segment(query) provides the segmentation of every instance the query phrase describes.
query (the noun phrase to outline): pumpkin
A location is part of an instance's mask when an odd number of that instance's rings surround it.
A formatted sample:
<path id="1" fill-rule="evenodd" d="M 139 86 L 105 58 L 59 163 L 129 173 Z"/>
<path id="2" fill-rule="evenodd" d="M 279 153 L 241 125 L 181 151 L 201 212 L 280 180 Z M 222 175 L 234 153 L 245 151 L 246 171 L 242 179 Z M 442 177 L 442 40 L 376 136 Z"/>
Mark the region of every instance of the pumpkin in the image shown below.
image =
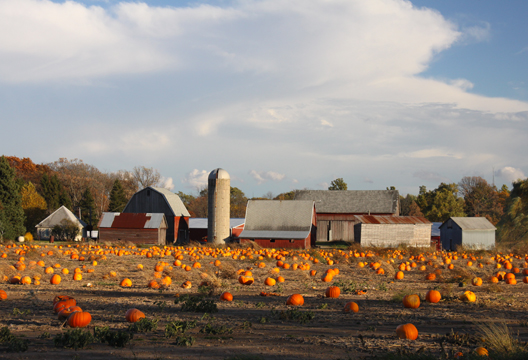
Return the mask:
<path id="1" fill-rule="evenodd" d="M 269 277 L 265 279 L 265 285 L 270 286 L 274 286 L 276 284 L 276 280 L 272 278 Z"/>
<path id="2" fill-rule="evenodd" d="M 70 307 L 62 309 L 62 310 L 58 312 L 58 319 L 61 320 L 66 320 L 73 312 L 78 311 L 82 311 L 82 309 L 80 307 L 76 306 L 70 306 Z"/>
<path id="3" fill-rule="evenodd" d="M 333 298 L 338 298 L 340 294 L 340 288 L 336 286 L 331 286 L 327 288 L 325 293 L 326 297 Z"/>
<path id="4" fill-rule="evenodd" d="M 7 294 L 4 290 L 0 290 L 0 300 L 6 300 L 7 298 Z"/>
<path id="5" fill-rule="evenodd" d="M 514 278 L 506 278 L 505 282 L 507 282 L 505 283 L 511 285 L 515 285 L 517 284 L 517 280 Z"/>
<path id="6" fill-rule="evenodd" d="M 48 267 L 45 269 L 45 273 L 48 274 L 54 273 L 54 269 L 52 267 Z"/>
<path id="7" fill-rule="evenodd" d="M 511 273 L 507 273 L 504 277 L 505 282 L 507 282 L 507 280 L 511 279 L 515 279 L 515 274 Z"/>
<path id="8" fill-rule="evenodd" d="M 475 352 L 480 356 L 489 356 L 488 350 L 486 348 L 482 347 L 479 347 L 475 349 Z"/>
<path id="9" fill-rule="evenodd" d="M 490 282 L 493 283 L 498 283 L 499 281 L 499 280 L 496 276 L 492 276 L 490 279 Z"/>
<path id="10" fill-rule="evenodd" d="M 406 295 L 403 299 L 403 303 L 404 307 L 409 308 L 417 309 L 420 305 L 420 299 L 418 295 L 414 294 L 410 295 Z"/>
<path id="11" fill-rule="evenodd" d="M 57 302 L 72 299 L 72 297 L 64 295 L 57 295 L 53 300 L 53 304 L 54 306 Z"/>
<path id="12" fill-rule="evenodd" d="M 233 300 L 233 296 L 232 294 L 228 292 L 225 292 L 220 295 L 220 300 L 223 301 L 231 301 Z"/>
<path id="13" fill-rule="evenodd" d="M 82 274 L 80 273 L 74 273 L 73 278 L 74 281 L 81 281 L 82 279 Z"/>
<path id="14" fill-rule="evenodd" d="M 25 276 L 20 279 L 20 284 L 26 285 L 30 285 L 32 282 L 31 277 L 29 276 Z"/>
<path id="15" fill-rule="evenodd" d="M 404 274 L 403 271 L 398 271 L 395 276 L 395 280 L 396 279 L 400 280 L 404 278 Z"/>
<path id="16" fill-rule="evenodd" d="M 182 283 L 181 287 L 186 289 L 190 289 L 192 287 L 192 283 L 189 281 L 184 281 L 186 282 Z"/>
<path id="17" fill-rule="evenodd" d="M 126 278 L 122 280 L 120 284 L 121 287 L 131 287 L 132 285 L 132 281 L 130 279 Z"/>
<path id="18" fill-rule="evenodd" d="M 523 279 L 523 283 L 524 283 L 528 284 L 528 276 L 524 276 Z"/>
<path id="19" fill-rule="evenodd" d="M 358 312 L 359 310 L 358 304 L 354 302 L 350 302 L 346 303 L 344 308 L 344 312 Z"/>
<path id="20" fill-rule="evenodd" d="M 138 321 L 142 318 L 145 318 L 145 314 L 139 310 L 134 308 L 130 309 L 126 312 L 125 317 L 127 322 L 134 323 Z"/>
<path id="21" fill-rule="evenodd" d="M 482 279 L 480 277 L 476 277 L 472 279 L 472 284 L 475 286 L 481 286 L 482 284 Z"/>
<path id="22" fill-rule="evenodd" d="M 475 302 L 476 300 L 476 296 L 473 292 L 469 291 L 465 291 L 460 297 L 460 301 L 461 300 L 465 302 Z"/>
<path id="23" fill-rule="evenodd" d="M 20 275 L 14 275 L 16 276 L 12 276 L 9 281 L 12 284 L 19 284 L 21 277 Z"/>
<path id="24" fill-rule="evenodd" d="M 333 275 L 332 275 L 329 273 L 326 274 L 322 277 L 322 281 L 325 282 L 331 282 L 333 279 Z"/>
<path id="25" fill-rule="evenodd" d="M 304 303 L 304 299 L 302 295 L 298 294 L 292 294 L 287 298 L 286 305 L 298 306 L 302 306 Z"/>
<path id="26" fill-rule="evenodd" d="M 53 309 L 54 312 L 57 313 L 64 309 L 71 307 L 76 305 L 76 300 L 72 298 L 71 298 L 67 300 L 60 301 L 54 304 Z"/>
<path id="27" fill-rule="evenodd" d="M 50 282 L 51 284 L 56 285 L 60 284 L 61 280 L 61 277 L 57 274 L 56 274 L 51 277 Z"/>
<path id="28" fill-rule="evenodd" d="M 155 280 L 151 280 L 148 284 L 148 288 L 155 289 L 159 289 L 160 287 L 159 283 Z"/>
<path id="29" fill-rule="evenodd" d="M 426 297 L 426 301 L 430 303 L 438 303 L 441 299 L 441 295 L 439 291 L 435 290 L 431 290 L 427 292 Z"/>
<path id="30" fill-rule="evenodd" d="M 396 333 L 399 338 L 402 339 L 416 340 L 418 336 L 418 331 L 416 327 L 412 324 L 408 324 L 399 325 L 396 329 Z"/>
<path id="31" fill-rule="evenodd" d="M 92 318 L 90 312 L 76 311 L 71 314 L 68 318 L 68 325 L 73 328 L 80 328 L 85 327 L 91 322 Z"/>
<path id="32" fill-rule="evenodd" d="M 317 273 L 317 271 L 315 270 L 311 270 L 310 272 L 310 276 L 312 276 L 312 277 L 316 275 Z"/>
<path id="33" fill-rule="evenodd" d="M 436 279 L 436 274 L 432 273 L 431 273 L 426 276 L 426 280 L 432 281 Z"/>
<path id="34" fill-rule="evenodd" d="M 239 283 L 243 284 L 244 285 L 249 285 L 253 284 L 254 280 L 253 277 L 244 276 L 240 276 L 239 279 Z"/>

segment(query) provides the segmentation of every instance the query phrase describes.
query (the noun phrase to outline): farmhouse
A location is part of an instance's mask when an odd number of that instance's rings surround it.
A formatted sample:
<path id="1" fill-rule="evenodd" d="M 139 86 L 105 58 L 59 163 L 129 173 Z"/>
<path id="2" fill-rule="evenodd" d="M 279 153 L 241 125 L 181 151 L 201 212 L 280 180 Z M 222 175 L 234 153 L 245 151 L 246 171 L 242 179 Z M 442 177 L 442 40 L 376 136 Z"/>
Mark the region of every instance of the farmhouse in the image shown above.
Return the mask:
<path id="1" fill-rule="evenodd" d="M 445 250 L 456 250 L 456 246 L 466 246 L 478 249 L 492 249 L 495 245 L 495 235 L 496 227 L 484 217 L 451 217 L 444 222 L 440 227 L 440 234 L 442 246 Z"/>
<path id="2" fill-rule="evenodd" d="M 207 242 L 208 230 L 208 218 L 189 218 L 189 237 L 190 241 L 194 241 Z M 238 237 L 244 228 L 245 218 L 231 218 L 229 228 L 231 237 Z"/>
<path id="3" fill-rule="evenodd" d="M 166 239 L 164 244 L 183 243 L 187 243 L 189 239 L 189 229 L 188 225 L 190 215 L 179 196 L 164 188 L 148 187 L 135 193 L 126 206 L 122 213 L 163 213 L 167 222 Z"/>
<path id="4" fill-rule="evenodd" d="M 288 248 L 299 248 L 308 249 L 315 245 L 316 237 L 316 216 L 314 202 L 305 200 L 249 200 L 247 206 L 245 224 L 244 229 L 239 236 L 240 242 L 248 242 L 253 241 L 263 247 Z"/>
<path id="5" fill-rule="evenodd" d="M 350 242 L 354 241 L 354 225 L 358 223 L 356 215 L 374 215 L 395 216 L 399 216 L 399 192 L 396 190 L 328 190 L 301 190 L 295 192 L 295 200 L 310 200 L 315 202 L 317 217 L 317 237 L 318 241 L 346 241 Z"/>
<path id="6" fill-rule="evenodd" d="M 168 226 L 164 214 L 160 213 L 114 213 L 104 212 L 98 225 L 99 231 L 99 240 L 113 242 L 126 241 L 138 244 L 148 244 L 165 245 L 166 238 L 166 234 Z"/>
<path id="7" fill-rule="evenodd" d="M 72 224 L 76 224 L 79 230 L 79 234 L 72 240 L 77 241 L 81 241 L 83 237 L 86 237 L 86 232 L 84 229 L 87 224 L 83 221 L 77 218 L 69 209 L 64 206 L 62 206 L 34 227 L 38 228 L 37 229 L 37 238 L 40 240 L 49 240 L 52 234 L 52 231 L 55 226 L 59 226 L 63 227 Z"/>
<path id="8" fill-rule="evenodd" d="M 400 245 L 405 245 L 415 247 L 431 247 L 431 229 L 432 223 L 423 217 L 409 216 L 377 216 L 359 215 L 356 216 L 358 223 L 354 226 L 355 236 L 355 241 L 363 246 L 390 247 L 397 247 Z"/>

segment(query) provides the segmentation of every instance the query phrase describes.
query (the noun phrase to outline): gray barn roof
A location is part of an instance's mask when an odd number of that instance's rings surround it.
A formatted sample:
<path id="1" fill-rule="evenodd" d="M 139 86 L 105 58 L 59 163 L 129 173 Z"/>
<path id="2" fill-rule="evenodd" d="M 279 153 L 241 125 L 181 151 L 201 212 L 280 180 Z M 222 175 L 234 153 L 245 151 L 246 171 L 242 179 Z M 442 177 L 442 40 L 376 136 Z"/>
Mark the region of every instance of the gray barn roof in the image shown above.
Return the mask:
<path id="1" fill-rule="evenodd" d="M 208 218 L 190 218 L 189 221 L 189 229 L 207 229 L 208 227 Z M 244 224 L 245 220 L 244 218 L 231 218 L 230 221 L 230 228 L 231 228 Z"/>
<path id="2" fill-rule="evenodd" d="M 174 215 L 177 216 L 190 217 L 190 214 L 181 200 L 178 195 L 165 188 L 153 187 L 149 187 L 153 190 L 163 195 L 171 209 Z"/>
<path id="3" fill-rule="evenodd" d="M 496 227 L 484 217 L 450 217 L 462 230 L 496 230 Z M 442 228 L 449 219 L 448 219 L 439 227 Z"/>
<path id="4" fill-rule="evenodd" d="M 310 200 L 315 201 L 315 204 L 317 213 L 344 213 L 385 214 L 397 214 L 399 207 L 399 192 L 396 190 L 299 190 L 295 192 L 295 200 Z"/>
<path id="5" fill-rule="evenodd" d="M 79 219 L 67 208 L 63 205 L 46 218 L 34 227 L 39 228 L 52 228 L 57 225 L 61 225 L 62 220 L 68 220 L 80 224 L 83 228 L 87 225 L 85 222 Z"/>
<path id="6" fill-rule="evenodd" d="M 305 200 L 250 200 L 247 205 L 245 227 L 239 237 L 253 239 L 257 238 L 270 239 L 305 239 L 311 232 L 314 202 Z"/>

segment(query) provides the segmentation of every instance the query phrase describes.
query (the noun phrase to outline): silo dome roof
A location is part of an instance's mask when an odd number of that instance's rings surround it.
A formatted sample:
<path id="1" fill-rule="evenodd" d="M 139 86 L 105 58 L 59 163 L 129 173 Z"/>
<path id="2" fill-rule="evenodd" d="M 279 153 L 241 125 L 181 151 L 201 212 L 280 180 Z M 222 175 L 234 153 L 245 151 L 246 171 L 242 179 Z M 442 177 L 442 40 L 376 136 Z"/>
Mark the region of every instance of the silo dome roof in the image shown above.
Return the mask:
<path id="1" fill-rule="evenodd" d="M 214 170 L 209 174 L 209 179 L 230 179 L 230 175 L 229 174 L 226 170 L 219 168 L 218 168 Z"/>

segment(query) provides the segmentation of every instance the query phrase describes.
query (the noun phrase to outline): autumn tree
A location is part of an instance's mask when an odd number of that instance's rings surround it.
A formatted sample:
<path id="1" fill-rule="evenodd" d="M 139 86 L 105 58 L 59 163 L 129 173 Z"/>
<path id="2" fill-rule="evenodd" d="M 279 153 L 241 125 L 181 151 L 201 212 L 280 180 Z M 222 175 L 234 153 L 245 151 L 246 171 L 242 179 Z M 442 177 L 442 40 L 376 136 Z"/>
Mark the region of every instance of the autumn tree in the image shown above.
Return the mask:
<path id="1" fill-rule="evenodd" d="M 289 191 L 291 192 L 282 193 L 278 195 L 273 199 L 275 200 L 294 200 L 295 196 L 295 191 Z"/>
<path id="2" fill-rule="evenodd" d="M 21 194 L 21 205 L 24 211 L 25 217 L 26 219 L 24 224 L 27 230 L 33 233 L 35 232 L 35 227 L 39 222 L 45 218 L 47 208 L 47 203 L 41 195 L 37 193 L 36 189 L 32 182 L 29 182 L 22 187 Z"/>
<path id="3" fill-rule="evenodd" d="M 338 178 L 334 180 L 333 180 L 330 185 L 328 189 L 329 190 L 347 190 L 347 185 L 344 181 L 343 178 Z"/>
<path id="4" fill-rule="evenodd" d="M 186 194 L 181 191 L 179 191 L 176 193 L 182 201 L 186 208 L 189 209 L 189 205 L 195 198 L 196 197 L 190 194 Z"/>
<path id="5" fill-rule="evenodd" d="M 110 195 L 109 205 L 108 210 L 110 212 L 119 212 L 119 213 L 123 211 L 129 199 L 127 199 L 120 181 L 117 178 L 114 182 Z"/>
<path id="6" fill-rule="evenodd" d="M 230 218 L 245 218 L 246 212 L 247 202 L 248 200 L 244 193 L 239 188 L 235 187 L 230 187 Z"/>
<path id="7" fill-rule="evenodd" d="M 31 182 L 33 183 L 37 191 L 40 192 L 40 187 L 41 179 L 44 174 L 49 174 L 52 170 L 46 165 L 36 164 L 29 158 L 20 158 L 13 156 L 7 156 L 6 158 L 11 167 L 14 169 L 17 178 L 21 180 L 23 184 Z"/>
<path id="8" fill-rule="evenodd" d="M 528 179 L 513 182 L 513 187 L 507 200 L 504 214 L 498 225 L 498 237 L 500 241 L 515 243 L 528 240 Z"/>
<path id="9" fill-rule="evenodd" d="M 132 174 L 137 184 L 139 190 L 151 186 L 155 186 L 159 185 L 161 179 L 161 175 L 158 170 L 152 168 L 148 168 L 144 166 L 137 166 L 132 169 Z"/>
<path id="10" fill-rule="evenodd" d="M 421 186 L 416 202 L 421 211 L 428 220 L 432 222 L 442 222 L 446 220 L 450 217 L 462 217 L 466 216 L 464 212 L 464 200 L 458 196 L 458 185 L 455 183 L 449 184 L 441 183 L 438 188 L 432 191 L 427 191 L 426 186 Z"/>
<path id="11" fill-rule="evenodd" d="M 464 177 L 458 184 L 461 194 L 464 198 L 465 205 L 464 209 L 467 216 L 476 217 L 485 217 L 494 224 L 497 224 L 503 213 L 503 208 L 500 203 L 499 195 L 495 186 L 488 184 L 486 180 L 481 177 L 472 176 L 474 177 Z"/>
<path id="12" fill-rule="evenodd" d="M 3 155 L 0 159 L 0 202 L 3 208 L 3 225 L 2 223 L 3 238 L 14 239 L 18 236 L 24 235 L 26 231 L 24 226 L 25 216 L 21 204 L 21 196 L 19 190 L 20 190 L 16 182 L 16 176 L 14 171 L 9 164 L 6 158 Z"/>

